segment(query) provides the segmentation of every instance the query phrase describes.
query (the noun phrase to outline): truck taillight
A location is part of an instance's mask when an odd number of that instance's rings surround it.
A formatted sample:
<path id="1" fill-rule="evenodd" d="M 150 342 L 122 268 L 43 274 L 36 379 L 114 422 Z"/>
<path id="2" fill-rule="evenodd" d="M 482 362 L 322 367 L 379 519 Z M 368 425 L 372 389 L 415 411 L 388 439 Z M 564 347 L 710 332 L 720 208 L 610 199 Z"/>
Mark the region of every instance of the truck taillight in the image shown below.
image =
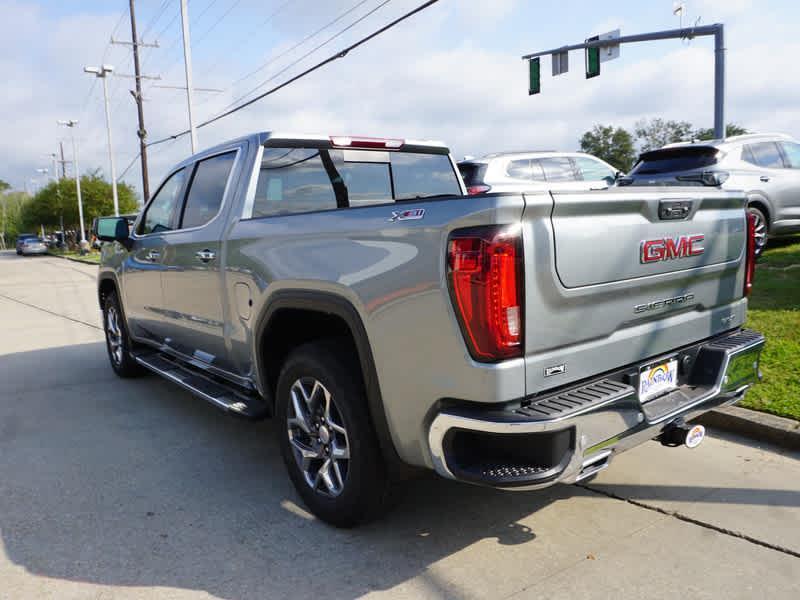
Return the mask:
<path id="1" fill-rule="evenodd" d="M 451 297 L 471 355 L 476 361 L 488 362 L 522 356 L 522 336 L 524 325 L 523 302 L 523 262 L 520 232 L 493 226 L 460 230 L 451 235 L 448 246 L 448 275 Z"/>
<path id="2" fill-rule="evenodd" d="M 748 212 L 746 216 L 747 242 L 746 240 L 746 259 L 744 286 L 744 296 L 748 296 L 752 290 L 755 271 L 756 257 L 756 223 L 757 219 L 755 215 Z"/>

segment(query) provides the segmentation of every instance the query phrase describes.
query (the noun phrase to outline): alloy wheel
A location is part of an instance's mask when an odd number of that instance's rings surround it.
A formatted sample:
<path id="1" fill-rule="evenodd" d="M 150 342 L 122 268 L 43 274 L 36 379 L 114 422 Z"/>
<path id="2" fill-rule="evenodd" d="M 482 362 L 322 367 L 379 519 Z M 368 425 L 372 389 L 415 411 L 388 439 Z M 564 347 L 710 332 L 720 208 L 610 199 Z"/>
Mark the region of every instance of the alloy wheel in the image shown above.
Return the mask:
<path id="1" fill-rule="evenodd" d="M 760 255 L 763 251 L 767 242 L 767 226 L 760 212 L 752 211 L 751 213 L 755 218 L 755 249 L 756 255 Z"/>
<path id="2" fill-rule="evenodd" d="M 106 332 L 112 359 L 116 365 L 120 365 L 123 357 L 123 338 L 120 324 L 119 315 L 115 307 L 112 306 L 107 309 L 106 318 Z"/>
<path id="3" fill-rule="evenodd" d="M 321 382 L 312 377 L 297 379 L 290 388 L 290 401 L 287 412 L 287 431 L 292 452 L 296 462 L 307 484 L 316 492 L 328 497 L 336 497 L 342 493 L 347 479 L 350 455 L 349 441 L 342 417 L 330 392 Z"/>

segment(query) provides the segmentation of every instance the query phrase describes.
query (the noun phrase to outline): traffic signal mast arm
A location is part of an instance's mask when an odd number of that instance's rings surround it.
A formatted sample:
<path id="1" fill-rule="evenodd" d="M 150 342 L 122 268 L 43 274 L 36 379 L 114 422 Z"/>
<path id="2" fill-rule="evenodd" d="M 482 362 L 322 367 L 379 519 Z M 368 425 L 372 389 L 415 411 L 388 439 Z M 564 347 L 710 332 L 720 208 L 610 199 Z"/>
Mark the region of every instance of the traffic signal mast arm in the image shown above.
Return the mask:
<path id="1" fill-rule="evenodd" d="M 533 58 L 558 53 L 595 47 L 600 48 L 611 45 L 671 39 L 691 39 L 695 37 L 701 37 L 722 34 L 724 24 L 716 24 L 655 32 L 622 36 L 613 40 L 597 40 L 585 42 L 533 53 L 522 56 L 523 61 Z"/>
<path id="2" fill-rule="evenodd" d="M 522 56 L 522 60 L 531 60 L 546 55 L 562 54 L 574 50 L 584 50 L 592 48 L 602 48 L 622 44 L 672 39 L 692 39 L 696 37 L 714 36 L 715 40 L 714 112 L 714 134 L 716 139 L 724 139 L 725 135 L 724 103 L 725 87 L 725 60 L 724 25 L 720 23 L 714 24 L 623 36 L 611 40 L 607 39 L 593 39 L 580 43 L 532 53 Z M 587 66 L 587 76 L 599 75 L 599 62 L 597 73 L 590 73 Z"/>

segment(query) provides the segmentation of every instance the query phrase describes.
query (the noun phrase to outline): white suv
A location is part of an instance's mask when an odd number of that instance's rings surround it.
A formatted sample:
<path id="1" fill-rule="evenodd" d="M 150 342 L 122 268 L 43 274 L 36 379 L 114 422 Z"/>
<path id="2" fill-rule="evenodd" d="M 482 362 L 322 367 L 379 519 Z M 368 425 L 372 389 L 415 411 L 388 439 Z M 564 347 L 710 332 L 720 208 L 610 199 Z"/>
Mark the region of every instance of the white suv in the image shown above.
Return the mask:
<path id="1" fill-rule="evenodd" d="M 674 143 L 659 149 L 643 153 L 627 177 L 621 179 L 618 185 L 702 185 L 719 186 L 727 190 L 744 190 L 748 200 L 748 210 L 756 217 L 756 253 L 760 254 L 766 245 L 768 238 L 800 233 L 800 144 L 788 135 L 777 133 L 737 135 L 721 140 Z"/>
<path id="2" fill-rule="evenodd" d="M 577 152 L 533 151 L 529 152 L 500 153 L 491 154 L 479 159 L 466 159 L 457 164 L 470 195 L 489 192 L 520 192 L 537 189 L 560 190 L 581 190 L 600 189 L 613 185 L 619 171 L 607 163 L 591 155 Z"/>

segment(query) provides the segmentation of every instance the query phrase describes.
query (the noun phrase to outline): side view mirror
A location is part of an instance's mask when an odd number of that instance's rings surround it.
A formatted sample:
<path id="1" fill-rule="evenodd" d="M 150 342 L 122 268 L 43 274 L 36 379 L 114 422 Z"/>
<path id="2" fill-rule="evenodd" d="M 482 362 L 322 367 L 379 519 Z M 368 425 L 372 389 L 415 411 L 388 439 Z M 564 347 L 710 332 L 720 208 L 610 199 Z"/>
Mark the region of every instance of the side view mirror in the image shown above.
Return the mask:
<path id="1" fill-rule="evenodd" d="M 106 242 L 118 242 L 126 244 L 129 239 L 129 230 L 127 218 L 122 217 L 100 217 L 95 220 L 93 231 L 94 235 L 100 240 Z"/>

